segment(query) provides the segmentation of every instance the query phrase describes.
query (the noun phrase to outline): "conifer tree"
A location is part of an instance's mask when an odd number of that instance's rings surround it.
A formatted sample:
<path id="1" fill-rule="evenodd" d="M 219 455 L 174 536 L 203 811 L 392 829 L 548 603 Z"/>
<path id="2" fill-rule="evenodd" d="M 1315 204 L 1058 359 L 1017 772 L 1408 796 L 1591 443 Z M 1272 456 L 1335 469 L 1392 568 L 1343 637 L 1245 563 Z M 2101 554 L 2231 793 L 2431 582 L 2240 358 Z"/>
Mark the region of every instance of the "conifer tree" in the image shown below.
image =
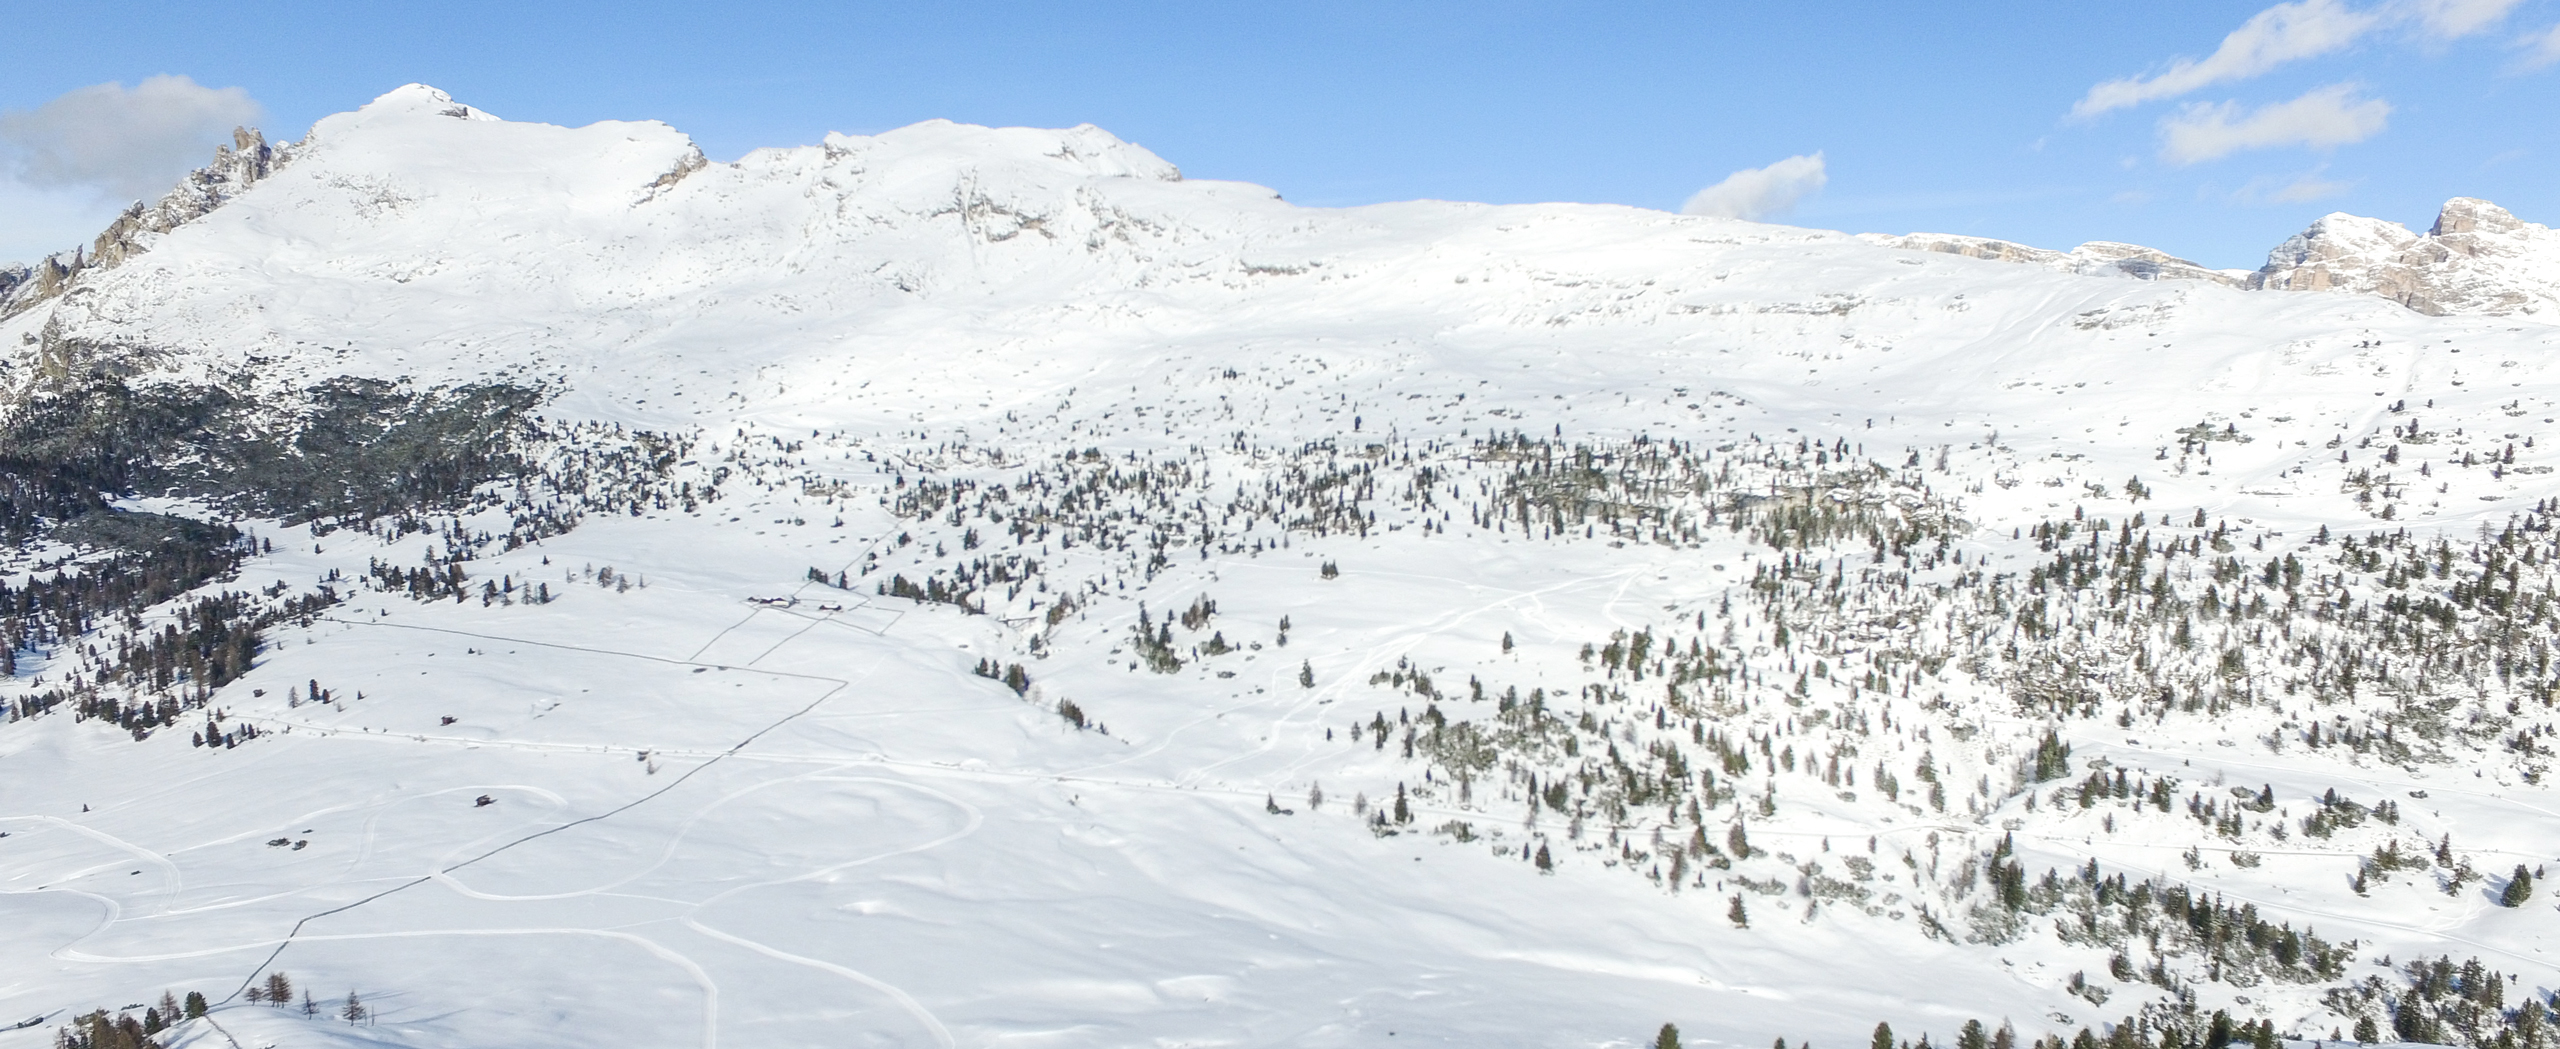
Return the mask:
<path id="1" fill-rule="evenodd" d="M 2235 1035 L 2233 1022 L 2227 1012 L 2218 1009 L 2213 1015 L 2207 1034 L 2205 1049 L 2226 1049 L 2233 1042 Z"/>
<path id="2" fill-rule="evenodd" d="M 2511 908 L 2518 907 L 2529 900 L 2533 891 L 2531 872 L 2524 865 L 2520 864 L 2515 868 L 2507 885 L 2501 894 L 2500 905 Z"/>
<path id="3" fill-rule="evenodd" d="M 1969 1019 L 1960 1029 L 1956 1049 L 1988 1049 L 1988 1035 L 1982 1023 L 1975 1019 Z"/>
<path id="4" fill-rule="evenodd" d="M 184 1016 L 188 1019 L 203 1018 L 209 1010 L 209 1004 L 203 993 L 196 991 L 190 991 L 184 1000 Z"/>
<path id="5" fill-rule="evenodd" d="M 1741 895 L 1736 894 L 1731 897 L 1728 913 L 1729 920 L 1738 928 L 1749 928 L 1747 909 Z"/>
<path id="6" fill-rule="evenodd" d="M 1682 1045 L 1677 1028 L 1674 1024 L 1666 1022 L 1661 1027 L 1653 1043 L 1654 1049 L 1682 1049 Z"/>
<path id="7" fill-rule="evenodd" d="M 293 998 L 293 984 L 281 970 L 269 973 L 266 983 L 266 1001 L 279 1008 L 289 1004 Z"/>
<path id="8" fill-rule="evenodd" d="M 1554 866 L 1552 858 L 1547 846 L 1543 843 L 1538 846 L 1534 860 L 1536 866 L 1543 873 L 1552 871 Z"/>
<path id="9" fill-rule="evenodd" d="M 367 1018 L 369 1011 L 361 1001 L 357 993 L 350 990 L 340 1013 L 341 1017 L 352 1025 L 361 1022 Z"/>
<path id="10" fill-rule="evenodd" d="M 1879 1022 L 1874 1029 L 1871 1039 L 1870 1049 L 1896 1049 L 1896 1044 L 1892 1030 L 1887 1022 Z"/>

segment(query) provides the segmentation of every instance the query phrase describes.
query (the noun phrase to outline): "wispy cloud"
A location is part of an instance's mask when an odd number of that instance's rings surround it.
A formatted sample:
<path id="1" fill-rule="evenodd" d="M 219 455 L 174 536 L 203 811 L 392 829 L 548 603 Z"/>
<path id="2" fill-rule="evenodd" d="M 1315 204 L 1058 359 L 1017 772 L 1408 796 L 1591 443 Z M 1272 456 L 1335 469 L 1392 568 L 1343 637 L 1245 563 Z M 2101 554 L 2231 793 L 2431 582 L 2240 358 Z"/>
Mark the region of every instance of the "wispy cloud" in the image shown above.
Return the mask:
<path id="1" fill-rule="evenodd" d="M 114 82 L 75 89 L 33 109 L 0 112 L 0 141 L 12 149 L 16 177 L 28 185 L 48 189 L 80 187 L 130 198 L 152 196 L 167 189 L 177 177 L 205 160 L 209 146 L 224 140 L 233 126 L 257 121 L 262 108 L 241 88 L 208 88 L 180 75 L 158 75 L 129 88 Z"/>
<path id="2" fill-rule="evenodd" d="M 2354 188 L 2351 182 L 2323 178 L 2323 169 L 2287 178 L 2283 176 L 2265 177 L 2253 180 L 2232 195 L 2235 200 L 2246 203 L 2292 204 L 2310 202 L 2344 195 Z"/>
<path id="3" fill-rule="evenodd" d="M 2522 0 L 2407 0 L 2388 9 L 2394 13 L 2415 19 L 2428 35 L 2441 39 L 2456 39 L 2482 31 L 2502 21 Z"/>
<path id="4" fill-rule="evenodd" d="M 1736 171 L 1720 182 L 1697 192 L 1680 208 L 1683 214 L 1754 220 L 1786 212 L 1827 184 L 1827 171 L 1823 152 L 1808 155 L 1792 156 L 1764 167 Z"/>
<path id="5" fill-rule="evenodd" d="M 2215 84 L 2254 77 L 2290 62 L 2326 54 L 2348 47 L 2381 21 L 2377 14 L 2355 11 L 2334 0 L 2304 0 L 2277 5 L 2258 13 L 2227 36 L 2212 54 L 2202 59 L 2181 58 L 2155 76 L 2118 79 L 2097 84 L 2073 107 L 2074 116 L 2087 117 L 2156 100 L 2180 96 Z"/>
<path id="6" fill-rule="evenodd" d="M 2293 62 L 2322 56 L 2348 48 L 2377 31 L 2393 27 L 2406 27 L 2423 39 L 2452 40 L 2480 33 L 2502 21 L 2522 0 L 2398 0 L 2359 10 L 2336 0 L 2299 0 L 2263 9 L 2225 37 L 2213 53 L 2201 59 L 2180 57 L 2156 74 L 2105 81 L 2092 87 L 2073 107 L 2073 116 L 2085 118 L 2154 101 L 2179 97 L 2210 86 L 2252 78 Z"/>
<path id="7" fill-rule="evenodd" d="M 2351 183 L 2308 175 L 2297 179 L 2269 195 L 2268 200 L 2281 203 L 2302 203 L 2344 195 L 2353 188 Z"/>
<path id="8" fill-rule="evenodd" d="M 2324 149 L 2362 141 L 2384 130 L 2393 107 L 2381 100 L 2360 98 L 2356 84 L 2337 84 L 2315 89 L 2293 100 L 2250 109 L 2233 102 L 2191 104 L 2161 121 L 2162 159 L 2183 166 L 2215 159 L 2240 151 L 2298 145 Z"/>
<path id="9" fill-rule="evenodd" d="M 2545 68 L 2560 62 L 2560 24 L 2545 30 L 2541 30 L 2527 36 L 2523 42 L 2526 53 L 2522 63 L 2525 69 L 2536 69 Z"/>

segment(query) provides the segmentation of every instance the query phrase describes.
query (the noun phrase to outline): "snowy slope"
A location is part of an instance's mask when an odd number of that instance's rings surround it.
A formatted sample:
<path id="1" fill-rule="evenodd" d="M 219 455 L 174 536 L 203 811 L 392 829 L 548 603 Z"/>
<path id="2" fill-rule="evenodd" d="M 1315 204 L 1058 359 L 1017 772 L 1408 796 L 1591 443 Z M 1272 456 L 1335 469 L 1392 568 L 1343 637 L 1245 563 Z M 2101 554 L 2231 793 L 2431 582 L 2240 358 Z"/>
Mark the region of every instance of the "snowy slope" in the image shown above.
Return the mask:
<path id="1" fill-rule="evenodd" d="M 1694 1044 L 1855 1043 L 1880 1019 L 1944 1042 L 1966 1018 L 2067 1035 L 2177 996 L 2109 965 L 2049 900 L 2006 935 L 1984 861 L 2189 884 L 2355 949 L 2335 978 L 2225 974 L 2199 954 L 2160 955 L 2195 1002 L 2312 1039 L 2354 1021 L 2321 994 L 2417 956 L 2476 957 L 2512 976 L 2511 1001 L 2554 989 L 2552 900 L 2497 906 L 2507 868 L 2548 862 L 2552 804 L 2528 701 L 2548 670 L 2424 663 L 2410 691 L 2313 702 L 2278 656 L 2297 631 L 2345 651 L 2348 625 L 2249 619 L 2215 558 L 2300 556 L 2351 605 L 2392 593 L 2315 535 L 2477 536 L 2551 500 L 2558 330 L 2534 314 L 2429 316 L 2377 297 L 2260 294 L 2205 281 L 2137 281 L 1886 246 L 1839 234 L 1613 207 L 1439 203 L 1301 209 L 1254 185 L 1196 180 L 1108 133 L 925 125 L 713 163 L 664 124 L 511 124 L 416 85 L 317 124 L 286 166 L 0 327 L 0 390 L 41 403 L 68 376 L 241 390 L 288 427 L 315 383 L 350 375 L 430 388 L 495 381 L 542 387 L 550 419 L 681 437 L 662 490 L 516 548 L 466 538 L 511 527 L 494 502 L 417 530 L 242 519 L 266 547 L 228 585 L 344 599 L 273 630 L 255 668 L 149 738 L 59 711 L 0 725 L 2 1015 L 47 1016 L 0 1045 L 41 1045 L 70 1014 L 195 988 L 224 1004 L 177 1044 L 1632 1045 L 1674 1020 Z M 2043 697 L 2010 600 L 1982 607 L 2059 549 L 2037 526 L 2101 519 L 2099 543 L 2156 520 L 2164 602 L 2231 601 L 2203 648 L 2128 640 L 2088 708 Z M 1503 500 L 1579 445 L 1696 482 L 1578 503 L 1576 529 Z M 1654 775 L 1677 752 L 1686 792 L 1639 806 L 1534 802 L 1606 749 Z M 2366 731 L 2479 680 L 2422 752 L 2304 747 L 2307 724 Z M 2219 797 L 2240 831 L 2131 802 L 2064 803 L 2093 767 Z M 1777 548 L 1742 523 L 1796 503 L 1858 510 L 1885 533 Z M 270 970 L 374 1004 L 361 1029 L 231 997 Z M 2447 834 L 2468 874 L 2349 887 L 2362 855 Z M 2243 653 L 2209 710 L 2139 692 L 2139 673 Z M 22 698 L 98 672 L 74 645 L 33 645 L 0 694 Z M 1641 634 L 1679 661 L 1716 646 L 1735 677 L 1673 676 L 1604 654 Z M 2327 837 L 2291 832 L 2329 790 L 2402 809 Z M 380 574 L 451 563 L 473 582 L 454 600 Z M 257 738 L 209 749 L 186 738 L 215 709 Z M 1431 714 L 1506 738 L 1473 764 Z M 2039 781 L 2032 755 L 2048 730 L 2072 747 L 2066 775 Z M 5 569 L 21 585 L 67 546 L 34 544 Z M 2264 785 L 2283 811 L 2233 809 L 2226 787 Z M 962 604 L 890 593 L 891 581 L 963 588 Z M 205 502 L 143 500 L 127 505 L 216 518 Z M 1904 573 L 1836 602 L 1844 577 Z M 1747 765 L 1707 765 L 1712 731 Z M 972 669 L 1024 665 L 1021 690 Z M 1401 792 L 1413 819 L 1373 823 Z"/>

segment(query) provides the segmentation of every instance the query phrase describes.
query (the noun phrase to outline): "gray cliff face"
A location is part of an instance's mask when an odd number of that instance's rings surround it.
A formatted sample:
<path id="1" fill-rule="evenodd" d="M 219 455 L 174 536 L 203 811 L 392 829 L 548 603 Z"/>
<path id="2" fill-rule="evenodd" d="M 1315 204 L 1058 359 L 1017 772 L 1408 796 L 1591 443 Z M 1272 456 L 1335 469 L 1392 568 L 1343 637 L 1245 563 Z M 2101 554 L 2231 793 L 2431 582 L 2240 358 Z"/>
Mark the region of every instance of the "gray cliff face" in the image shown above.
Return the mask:
<path id="1" fill-rule="evenodd" d="M 271 146 L 256 128 L 236 128 L 232 146 L 217 147 L 212 163 L 191 173 L 156 203 L 133 202 L 89 246 L 49 257 L 30 266 L 0 268 L 0 317 L 15 315 L 58 297 L 80 273 L 95 269 L 110 269 L 147 250 L 155 239 L 218 208 L 287 165 L 298 146 Z"/>
<path id="2" fill-rule="evenodd" d="M 2489 201 L 2459 197 L 2446 202 L 2430 230 L 2416 234 L 2398 224 L 2341 214 L 2327 215 L 2277 248 L 2248 284 L 2258 290 L 2343 291 L 2385 297 L 2425 314 L 2532 315 L 2560 308 L 2560 237 L 2546 226 L 2524 222 Z"/>

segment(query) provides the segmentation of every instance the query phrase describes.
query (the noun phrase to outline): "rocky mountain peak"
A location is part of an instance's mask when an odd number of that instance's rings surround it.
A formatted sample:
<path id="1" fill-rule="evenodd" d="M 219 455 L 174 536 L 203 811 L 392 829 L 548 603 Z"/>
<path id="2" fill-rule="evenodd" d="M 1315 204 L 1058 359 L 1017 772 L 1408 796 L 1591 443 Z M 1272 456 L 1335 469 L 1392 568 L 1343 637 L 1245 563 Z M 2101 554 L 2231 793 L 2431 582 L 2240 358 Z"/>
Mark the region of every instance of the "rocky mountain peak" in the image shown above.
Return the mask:
<path id="1" fill-rule="evenodd" d="M 2201 280 L 2245 290 L 2280 291 L 2337 291 L 2388 298 L 2422 314 L 2529 315 L 2560 308 L 2560 236 L 2544 225 L 2524 221 L 2488 200 L 2459 196 L 2445 202 L 2432 226 L 2423 234 L 2386 220 L 2336 212 L 2323 216 L 2270 252 L 2267 263 L 2256 271 L 2212 269 L 2145 246 L 2094 241 L 2065 252 L 1985 238 L 1943 234 L 1861 235 L 1859 239 L 1882 247 L 1953 254 L 1993 261 L 2020 263 L 2089 276 L 2128 277 L 2141 280 Z"/>
<path id="2" fill-rule="evenodd" d="M 86 249 L 55 255 L 12 275 L 0 274 L 0 317 L 15 315 L 61 295 L 80 272 L 113 268 L 146 250 L 158 237 L 215 210 L 284 167 L 299 146 L 271 146 L 257 128 L 237 127 L 230 145 L 217 147 L 211 164 L 190 173 L 156 203 L 134 202 L 105 228 Z"/>
<path id="3" fill-rule="evenodd" d="M 2305 291 L 2337 290 L 2382 296 L 2424 314 L 2533 314 L 2560 307 L 2560 238 L 2544 225 L 2521 221 L 2500 206 L 2477 198 L 2455 197 L 2445 203 L 2431 229 L 2421 234 L 2387 221 L 2337 213 L 2325 216 L 2275 249 L 2248 285 L 2253 289 Z"/>
<path id="4" fill-rule="evenodd" d="M 2483 229 L 2493 232 L 2507 232 L 2520 229 L 2527 225 L 2502 208 L 2488 201 L 2470 197 L 2455 197 L 2446 202 L 2429 234 L 2438 237 L 2468 233 Z"/>

